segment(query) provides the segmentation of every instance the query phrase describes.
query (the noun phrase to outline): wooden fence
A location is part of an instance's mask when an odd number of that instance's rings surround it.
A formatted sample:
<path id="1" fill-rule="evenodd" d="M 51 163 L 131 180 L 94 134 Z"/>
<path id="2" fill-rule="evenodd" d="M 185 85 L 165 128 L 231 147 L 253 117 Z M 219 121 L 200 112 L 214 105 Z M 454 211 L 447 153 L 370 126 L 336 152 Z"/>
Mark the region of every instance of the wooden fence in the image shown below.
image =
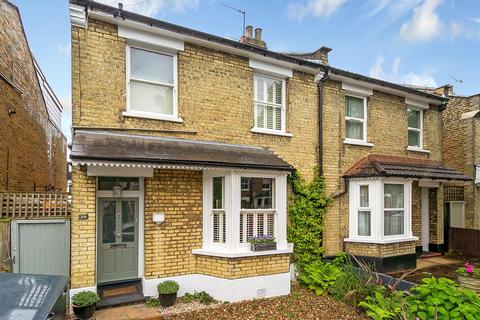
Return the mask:
<path id="1" fill-rule="evenodd" d="M 480 230 L 459 228 L 449 228 L 449 250 L 456 251 L 460 253 L 464 254 L 468 256 L 473 256 L 477 257 L 480 256 Z"/>
<path id="2" fill-rule="evenodd" d="M 0 192 L 0 218 L 43 218 L 66 217 L 70 216 L 71 204 L 71 196 L 67 193 L 41 193 L 37 192 L 33 193 L 22 193 Z"/>

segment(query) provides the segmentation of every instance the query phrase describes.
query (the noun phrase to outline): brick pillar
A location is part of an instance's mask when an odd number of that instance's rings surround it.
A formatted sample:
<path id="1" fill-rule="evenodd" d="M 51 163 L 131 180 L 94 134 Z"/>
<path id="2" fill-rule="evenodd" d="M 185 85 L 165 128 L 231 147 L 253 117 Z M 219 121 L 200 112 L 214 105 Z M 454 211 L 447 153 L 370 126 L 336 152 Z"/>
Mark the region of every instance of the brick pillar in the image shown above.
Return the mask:
<path id="1" fill-rule="evenodd" d="M 72 201 L 71 224 L 71 289 L 86 287 L 93 287 L 96 283 L 95 279 L 96 261 L 96 181 L 95 177 L 87 177 L 86 166 L 73 166 L 72 171 Z M 88 219 L 84 220 L 79 219 L 79 215 L 88 215 Z"/>

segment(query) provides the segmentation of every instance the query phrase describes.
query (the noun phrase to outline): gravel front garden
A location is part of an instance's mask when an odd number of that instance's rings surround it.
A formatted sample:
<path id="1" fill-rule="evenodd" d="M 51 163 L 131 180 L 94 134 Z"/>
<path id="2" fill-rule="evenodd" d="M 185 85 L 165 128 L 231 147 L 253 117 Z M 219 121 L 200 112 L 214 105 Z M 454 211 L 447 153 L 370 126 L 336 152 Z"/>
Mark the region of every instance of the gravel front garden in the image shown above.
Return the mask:
<path id="1" fill-rule="evenodd" d="M 368 319 L 365 315 L 353 307 L 342 302 L 336 301 L 327 295 L 318 296 L 312 291 L 300 286 L 293 286 L 291 295 L 287 296 L 246 301 L 235 303 L 227 303 L 217 304 L 207 308 L 184 313 L 163 316 L 165 320 L 188 320 L 192 319 L 200 320 L 204 319 L 213 320 L 237 320 L 235 319 L 248 320 L 253 319 L 257 320 L 306 319 L 338 320 L 341 319 Z"/>

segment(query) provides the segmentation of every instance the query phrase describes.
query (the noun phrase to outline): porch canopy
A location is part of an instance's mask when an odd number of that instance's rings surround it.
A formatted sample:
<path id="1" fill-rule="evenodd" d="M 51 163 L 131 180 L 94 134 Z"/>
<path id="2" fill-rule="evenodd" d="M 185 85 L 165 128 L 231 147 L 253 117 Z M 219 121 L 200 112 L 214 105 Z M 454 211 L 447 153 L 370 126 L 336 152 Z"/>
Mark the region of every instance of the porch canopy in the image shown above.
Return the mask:
<path id="1" fill-rule="evenodd" d="M 456 170 L 448 167 L 438 161 L 408 157 L 384 155 L 380 154 L 368 154 L 358 161 L 345 172 L 344 177 L 349 178 L 389 177 L 409 178 L 418 179 L 444 181 L 468 181 L 473 179 Z"/>
<path id="2" fill-rule="evenodd" d="M 173 138 L 148 135 L 131 134 L 108 131 L 76 130 L 74 136 L 71 151 L 71 158 L 74 163 L 90 165 L 121 166 L 126 164 L 130 166 L 180 168 L 196 168 L 213 167 L 242 168 L 268 170 L 293 171 L 293 167 L 268 149 L 260 147 Z"/>

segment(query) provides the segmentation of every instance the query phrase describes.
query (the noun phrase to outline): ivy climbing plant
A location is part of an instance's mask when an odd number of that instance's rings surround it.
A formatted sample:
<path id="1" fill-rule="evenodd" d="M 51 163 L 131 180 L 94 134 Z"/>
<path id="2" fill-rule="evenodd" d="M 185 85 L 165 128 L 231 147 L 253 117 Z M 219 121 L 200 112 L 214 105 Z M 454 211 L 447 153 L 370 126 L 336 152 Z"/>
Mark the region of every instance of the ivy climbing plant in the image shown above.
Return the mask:
<path id="1" fill-rule="evenodd" d="M 325 181 L 324 177 L 318 175 L 318 170 L 315 170 L 315 177 L 310 183 L 306 183 L 302 177 L 296 172 L 289 177 L 289 182 L 294 192 L 291 203 L 288 210 L 289 217 L 288 240 L 294 244 L 294 259 L 297 267 L 300 272 L 307 266 L 320 260 L 324 251 L 322 237 L 322 233 L 324 229 L 324 217 L 328 206 L 332 200 L 325 194 Z"/>

